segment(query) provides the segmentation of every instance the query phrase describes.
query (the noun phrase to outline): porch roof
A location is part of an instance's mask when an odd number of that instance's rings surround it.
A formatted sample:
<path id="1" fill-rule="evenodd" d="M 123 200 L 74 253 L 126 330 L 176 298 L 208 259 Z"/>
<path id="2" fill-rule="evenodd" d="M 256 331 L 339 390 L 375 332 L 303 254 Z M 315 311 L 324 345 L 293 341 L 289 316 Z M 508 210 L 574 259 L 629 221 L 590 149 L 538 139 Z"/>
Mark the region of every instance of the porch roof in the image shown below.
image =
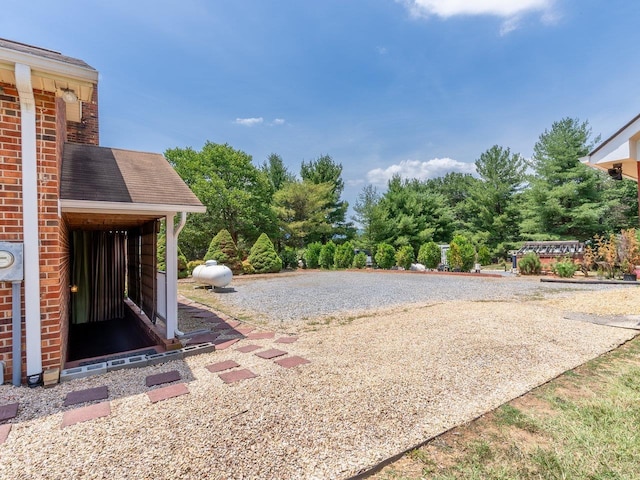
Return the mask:
<path id="1" fill-rule="evenodd" d="M 167 161 L 163 155 L 154 153 L 141 152 L 81 144 L 66 143 L 64 147 L 61 177 L 60 204 L 62 213 L 92 213 L 159 217 L 169 214 L 181 212 L 205 213 L 206 209 Z"/>
<path id="2" fill-rule="evenodd" d="M 638 181 L 638 173 L 640 169 L 638 163 L 640 160 L 640 116 L 639 114 L 598 146 L 587 156 L 580 159 L 583 163 L 589 166 L 606 171 L 612 168 L 617 164 L 620 164 L 622 171 L 622 175 L 627 178 Z"/>

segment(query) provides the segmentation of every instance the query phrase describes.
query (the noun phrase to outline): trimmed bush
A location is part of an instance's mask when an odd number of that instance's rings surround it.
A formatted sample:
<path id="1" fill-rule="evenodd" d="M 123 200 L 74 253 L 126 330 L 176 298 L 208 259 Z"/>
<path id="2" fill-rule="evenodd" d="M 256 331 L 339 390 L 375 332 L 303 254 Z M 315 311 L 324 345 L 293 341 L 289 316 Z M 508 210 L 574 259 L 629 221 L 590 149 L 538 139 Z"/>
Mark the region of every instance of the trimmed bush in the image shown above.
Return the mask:
<path id="1" fill-rule="evenodd" d="M 280 256 L 282 260 L 282 269 L 298 269 L 298 257 L 297 252 L 294 248 L 290 247 L 286 247 L 280 252 Z"/>
<path id="2" fill-rule="evenodd" d="M 436 269 L 441 262 L 441 249 L 435 242 L 431 241 L 422 245 L 419 250 L 417 259 L 419 263 L 423 264 L 427 268 L 432 269 Z"/>
<path id="3" fill-rule="evenodd" d="M 282 261 L 276 252 L 273 244 L 269 238 L 265 233 L 262 233 L 251 248 L 248 260 L 253 267 L 256 273 L 278 273 L 282 268 Z"/>
<path id="4" fill-rule="evenodd" d="M 353 268 L 362 269 L 366 267 L 367 257 L 367 255 L 363 252 L 359 252 L 359 253 L 355 255 L 353 260 L 352 265 Z"/>
<path id="5" fill-rule="evenodd" d="M 376 264 L 383 269 L 389 269 L 395 265 L 395 250 L 393 246 L 386 243 L 381 243 L 377 245 L 375 257 Z"/>
<path id="6" fill-rule="evenodd" d="M 219 231 L 217 235 L 211 240 L 207 253 L 205 255 L 204 260 L 216 260 L 218 264 L 225 265 L 231 269 L 234 274 L 242 272 L 242 265 L 241 261 L 238 257 L 238 250 L 229 232 L 225 229 Z"/>
<path id="7" fill-rule="evenodd" d="M 179 279 L 186 278 L 189 276 L 188 265 L 187 259 L 186 258 L 179 247 L 178 248 L 178 277 Z"/>
<path id="8" fill-rule="evenodd" d="M 526 254 L 522 257 L 518 263 L 518 267 L 521 274 L 525 275 L 529 275 L 540 274 L 541 270 L 541 263 L 539 257 L 535 253 L 531 252 Z"/>
<path id="9" fill-rule="evenodd" d="M 334 257 L 336 248 L 335 244 L 331 241 L 330 241 L 323 245 L 319 257 L 319 264 L 321 268 L 327 269 L 331 269 L 334 264 Z"/>
<path id="10" fill-rule="evenodd" d="M 250 260 L 246 260 L 242 261 L 242 268 L 243 274 L 253 274 L 255 273 L 255 269 L 254 268 L 249 261 Z"/>
<path id="11" fill-rule="evenodd" d="M 353 260 L 355 256 L 355 253 L 353 245 L 349 240 L 343 244 L 338 246 L 337 245 L 334 255 L 334 262 L 335 268 L 340 269 L 348 268 L 352 266 Z"/>
<path id="12" fill-rule="evenodd" d="M 202 260 L 195 260 L 187 263 L 187 269 L 190 276 L 192 274 L 194 269 L 198 266 L 204 264 L 204 261 Z"/>
<path id="13" fill-rule="evenodd" d="M 396 253 L 395 256 L 396 265 L 405 269 L 405 270 L 409 270 L 411 267 L 411 265 L 414 261 L 414 252 L 413 248 L 409 245 L 402 246 Z"/>
<path id="14" fill-rule="evenodd" d="M 475 260 L 475 250 L 472 243 L 465 237 L 461 235 L 455 235 L 450 244 L 450 248 L 447 252 L 447 259 L 450 269 L 466 272 L 472 270 Z"/>
<path id="15" fill-rule="evenodd" d="M 553 272 L 562 278 L 569 278 L 573 277 L 575 273 L 579 268 L 574 262 L 568 259 L 564 259 L 563 261 L 558 262 L 553 265 L 552 270 Z"/>
<path id="16" fill-rule="evenodd" d="M 315 269 L 319 267 L 319 259 L 322 248 L 322 244 L 319 242 L 315 242 L 308 245 L 304 253 L 304 260 L 307 268 Z"/>
<path id="17" fill-rule="evenodd" d="M 478 261 L 482 266 L 491 264 L 491 254 L 489 248 L 485 245 L 481 245 L 478 250 Z"/>

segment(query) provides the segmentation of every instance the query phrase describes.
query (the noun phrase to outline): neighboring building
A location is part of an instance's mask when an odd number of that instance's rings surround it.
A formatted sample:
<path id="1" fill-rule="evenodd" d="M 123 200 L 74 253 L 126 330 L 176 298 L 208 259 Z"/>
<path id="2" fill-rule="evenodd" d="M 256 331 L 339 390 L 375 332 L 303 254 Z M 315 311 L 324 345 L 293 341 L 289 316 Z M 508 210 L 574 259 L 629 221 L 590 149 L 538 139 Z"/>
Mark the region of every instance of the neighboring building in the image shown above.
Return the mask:
<path id="1" fill-rule="evenodd" d="M 182 224 L 174 227 L 174 216 L 179 213 L 184 221 L 187 212 L 204 212 L 205 208 L 171 167 L 162 155 L 99 147 L 98 72 L 84 62 L 53 51 L 0 39 L 0 255 L 17 245 L 23 245 L 23 282 L 12 284 L 3 273 L 10 262 L 0 259 L 0 358 L 10 376 L 16 364 L 17 343 L 12 340 L 20 327 L 22 377 L 41 374 L 46 368 L 63 367 L 67 359 L 70 323 L 93 322 L 142 310 L 154 324 L 158 310 L 165 312 L 163 338 L 170 344 L 177 326 L 177 281 L 166 281 L 166 287 L 159 287 L 156 277 L 156 236 L 159 219 L 165 219 L 167 230 L 167 279 L 177 279 L 177 235 Z M 20 303 L 18 319 L 13 308 L 16 294 Z"/>

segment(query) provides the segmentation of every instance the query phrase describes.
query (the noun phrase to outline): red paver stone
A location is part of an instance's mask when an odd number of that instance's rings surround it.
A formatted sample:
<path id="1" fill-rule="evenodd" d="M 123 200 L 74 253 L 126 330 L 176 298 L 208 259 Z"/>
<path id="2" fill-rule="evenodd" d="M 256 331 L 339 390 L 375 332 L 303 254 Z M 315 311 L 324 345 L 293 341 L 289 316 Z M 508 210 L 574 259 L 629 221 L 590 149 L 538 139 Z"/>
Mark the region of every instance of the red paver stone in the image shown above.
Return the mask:
<path id="1" fill-rule="evenodd" d="M 273 362 L 285 368 L 291 368 L 295 367 L 299 365 L 310 363 L 310 361 L 304 358 L 297 356 L 293 356 L 287 358 L 281 359 Z"/>
<path id="2" fill-rule="evenodd" d="M 111 412 L 110 406 L 110 402 L 103 402 L 92 405 L 78 408 L 64 412 L 61 428 L 63 428 L 74 424 L 108 416 Z"/>
<path id="3" fill-rule="evenodd" d="M 258 376 L 246 368 L 242 370 L 238 370 L 225 373 L 219 374 L 219 377 L 226 383 L 232 383 L 252 378 L 256 377 Z"/>
<path id="4" fill-rule="evenodd" d="M 282 337 L 275 340 L 274 344 L 275 343 L 290 344 L 296 342 L 298 339 L 298 337 Z"/>
<path id="5" fill-rule="evenodd" d="M 223 340 L 222 341 L 218 339 L 219 340 L 214 341 L 216 350 L 223 350 L 230 347 L 231 346 L 239 341 L 239 339 Z"/>
<path id="6" fill-rule="evenodd" d="M 191 338 L 186 342 L 185 346 L 191 345 L 195 345 L 204 343 L 213 342 L 216 340 L 220 333 L 215 333 L 206 333 L 197 335 Z"/>
<path id="7" fill-rule="evenodd" d="M 0 444 L 2 444 L 6 441 L 11 430 L 12 426 L 11 424 L 8 424 L 4 425 L 0 425 Z"/>
<path id="8" fill-rule="evenodd" d="M 152 375 L 146 377 L 145 382 L 147 387 L 173 382 L 181 379 L 180 373 L 175 370 L 158 374 Z"/>
<path id="9" fill-rule="evenodd" d="M 257 345 L 245 345 L 247 346 L 240 347 L 235 350 L 238 351 L 242 353 L 249 353 L 259 349 L 261 348 L 263 348 Z"/>
<path id="10" fill-rule="evenodd" d="M 276 336 L 274 332 L 258 332 L 256 333 L 251 333 L 247 335 L 247 339 L 253 340 L 266 339 L 272 339 Z"/>
<path id="11" fill-rule="evenodd" d="M 0 406 L 0 421 L 3 421 L 11 419 L 17 416 L 18 408 L 20 403 L 11 403 L 13 404 L 8 404 Z"/>
<path id="12" fill-rule="evenodd" d="M 108 387 L 106 386 L 97 387 L 83 390 L 69 392 L 66 397 L 64 402 L 64 406 L 68 406 L 88 402 L 99 400 L 104 400 L 108 398 Z"/>
<path id="13" fill-rule="evenodd" d="M 154 403 L 179 396 L 190 393 L 187 387 L 184 383 L 180 383 L 170 386 L 164 387 L 147 392 L 147 394 L 151 402 Z"/>
<path id="14" fill-rule="evenodd" d="M 244 335 L 248 334 L 256 329 L 254 328 L 256 327 L 245 326 L 235 327 L 235 331 Z"/>
<path id="15" fill-rule="evenodd" d="M 259 352 L 255 354 L 257 356 L 264 359 L 270 359 L 285 355 L 288 353 L 285 351 L 280 350 L 276 349 L 270 349 L 262 352 Z"/>
<path id="16" fill-rule="evenodd" d="M 216 373 L 233 368 L 239 367 L 239 364 L 232 360 L 225 361 L 209 365 L 205 367 L 212 373 Z"/>

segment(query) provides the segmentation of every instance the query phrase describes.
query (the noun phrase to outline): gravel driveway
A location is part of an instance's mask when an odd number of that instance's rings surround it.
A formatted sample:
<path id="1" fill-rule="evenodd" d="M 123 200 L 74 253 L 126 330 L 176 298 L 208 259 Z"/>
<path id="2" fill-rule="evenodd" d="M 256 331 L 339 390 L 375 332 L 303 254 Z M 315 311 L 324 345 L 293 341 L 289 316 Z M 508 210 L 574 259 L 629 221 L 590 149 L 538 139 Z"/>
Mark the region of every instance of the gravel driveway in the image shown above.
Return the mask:
<path id="1" fill-rule="evenodd" d="M 615 304 L 616 315 L 637 313 L 637 289 L 614 290 L 597 286 L 571 286 L 571 290 L 522 280 L 338 272 L 233 281 L 236 292 L 219 295 L 235 302 L 252 301 L 252 308 L 286 320 L 283 330 L 299 315 L 318 315 L 307 303 L 323 308 L 331 301 L 332 308 L 365 309 L 383 305 L 388 310 L 314 326 L 314 330 L 303 331 L 295 343 L 283 344 L 267 339 L 238 341 L 233 347 L 157 366 L 111 372 L 104 375 L 68 382 L 46 390 L 0 386 L 0 405 L 17 401 L 22 405 L 5 442 L 0 444 L 0 479 L 36 479 L 345 479 L 453 427 L 468 421 L 597 356 L 634 337 L 638 332 L 566 319 L 566 312 L 611 313 L 604 307 Z M 60 428 L 66 407 L 62 404 L 67 392 L 107 385 L 111 410 L 107 416 Z M 145 376 L 178 370 L 188 394 L 151 404 L 145 385 Z M 311 361 L 288 370 L 240 348 L 253 345 L 263 350 L 277 348 Z M 229 385 L 205 367 L 222 362 L 235 362 L 257 376 Z M 399 297 L 415 305 L 389 308 Z M 366 302 L 366 288 L 374 298 Z M 467 299 L 446 301 L 451 296 Z"/>
<path id="2" fill-rule="evenodd" d="M 427 304 L 455 300 L 482 301 L 511 300 L 523 300 L 542 297 L 564 296 L 583 291 L 603 291 L 615 289 L 621 286 L 541 283 L 538 278 L 512 276 L 508 274 L 500 278 L 473 276 L 374 271 L 299 271 L 288 274 L 264 277 L 256 276 L 235 278 L 226 293 L 214 293 L 217 300 L 233 309 L 243 311 L 271 321 L 291 322 L 351 312 L 359 312 L 408 304 Z"/>

